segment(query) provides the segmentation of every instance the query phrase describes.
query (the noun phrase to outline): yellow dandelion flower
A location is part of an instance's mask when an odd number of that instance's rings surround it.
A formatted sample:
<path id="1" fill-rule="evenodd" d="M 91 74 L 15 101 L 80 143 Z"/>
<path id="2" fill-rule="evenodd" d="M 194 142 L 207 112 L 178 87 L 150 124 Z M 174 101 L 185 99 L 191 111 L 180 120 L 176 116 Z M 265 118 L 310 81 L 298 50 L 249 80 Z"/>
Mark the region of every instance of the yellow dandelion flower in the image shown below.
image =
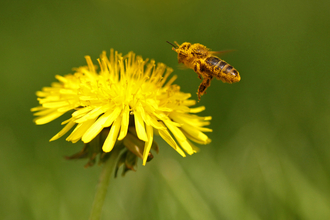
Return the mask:
<path id="1" fill-rule="evenodd" d="M 198 150 L 189 140 L 202 144 L 207 144 L 211 140 L 202 132 L 209 132 L 213 130 L 203 127 L 209 124 L 210 117 L 201 117 L 194 114 L 203 111 L 204 107 L 191 108 L 197 101 L 189 99 L 191 95 L 180 91 L 180 86 L 173 84 L 177 76 L 168 79 L 173 70 L 162 63 L 155 64 L 155 60 L 145 60 L 131 52 L 124 56 L 112 50 L 109 59 L 104 51 L 98 60 L 99 68 L 93 64 L 90 57 L 86 55 L 87 66 L 77 68 L 75 73 L 64 76 L 55 76 L 58 81 L 36 93 L 40 106 L 31 109 L 36 117 L 33 121 L 39 125 L 50 122 L 68 112 L 72 112 L 71 117 L 62 123 L 63 129 L 49 140 L 53 141 L 61 137 L 75 127 L 66 140 L 75 143 L 81 139 L 85 144 L 89 143 L 104 131 L 107 131 L 102 147 L 103 152 L 110 152 L 118 141 L 122 141 L 123 145 L 128 149 L 143 145 L 139 153 L 145 166 L 149 152 L 153 145 L 154 133 L 158 133 L 165 141 L 181 155 L 185 157 L 184 151 L 190 155 Z"/>

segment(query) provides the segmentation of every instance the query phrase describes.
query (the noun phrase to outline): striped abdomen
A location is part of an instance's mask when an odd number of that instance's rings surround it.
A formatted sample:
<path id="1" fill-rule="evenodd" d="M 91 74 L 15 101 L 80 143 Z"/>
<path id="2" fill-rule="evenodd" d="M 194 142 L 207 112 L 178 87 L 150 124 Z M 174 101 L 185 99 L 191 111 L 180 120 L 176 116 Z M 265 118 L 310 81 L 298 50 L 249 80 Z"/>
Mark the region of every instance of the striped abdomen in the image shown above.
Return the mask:
<path id="1" fill-rule="evenodd" d="M 215 56 L 210 56 L 205 59 L 206 67 L 212 75 L 216 77 L 218 79 L 222 80 L 223 82 L 232 83 L 240 81 L 241 78 L 238 71 L 233 67 L 223 60 L 222 60 Z"/>

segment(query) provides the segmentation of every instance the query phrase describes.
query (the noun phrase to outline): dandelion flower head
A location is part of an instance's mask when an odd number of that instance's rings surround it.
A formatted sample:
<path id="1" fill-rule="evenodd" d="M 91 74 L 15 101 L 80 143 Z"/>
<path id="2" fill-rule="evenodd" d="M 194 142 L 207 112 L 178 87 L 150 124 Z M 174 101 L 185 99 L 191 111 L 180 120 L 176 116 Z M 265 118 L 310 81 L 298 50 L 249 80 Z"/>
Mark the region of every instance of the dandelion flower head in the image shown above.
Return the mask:
<path id="1" fill-rule="evenodd" d="M 52 83 L 51 87 L 46 87 L 36 93 L 40 106 L 31 109 L 37 117 L 33 120 L 37 125 L 45 124 L 56 119 L 67 112 L 71 112 L 71 117 L 63 122 L 64 128 L 49 140 L 56 140 L 74 128 L 66 140 L 74 143 L 81 140 L 85 143 L 89 143 L 105 129 L 109 129 L 102 147 L 103 152 L 110 152 L 117 142 L 123 141 L 123 145 L 128 148 L 132 145 L 129 137 L 135 136 L 143 145 L 141 156 L 144 166 L 154 140 L 154 133 L 158 134 L 173 148 L 181 155 L 185 157 L 185 152 L 190 155 L 196 152 L 197 148 L 193 145 L 191 141 L 201 144 L 207 144 L 211 140 L 202 132 L 210 132 L 211 129 L 203 127 L 209 124 L 210 117 L 201 117 L 194 114 L 205 110 L 204 106 L 192 108 L 196 101 L 189 99 L 192 95 L 180 91 L 180 86 L 173 84 L 177 76 L 169 77 L 172 69 L 161 63 L 155 64 L 154 60 L 145 60 L 131 52 L 124 56 L 112 50 L 109 58 L 104 51 L 98 60 L 98 66 L 94 65 L 90 57 L 86 55 L 87 66 L 76 68 L 75 73 L 63 76 L 57 75 L 56 78 L 59 82 Z"/>

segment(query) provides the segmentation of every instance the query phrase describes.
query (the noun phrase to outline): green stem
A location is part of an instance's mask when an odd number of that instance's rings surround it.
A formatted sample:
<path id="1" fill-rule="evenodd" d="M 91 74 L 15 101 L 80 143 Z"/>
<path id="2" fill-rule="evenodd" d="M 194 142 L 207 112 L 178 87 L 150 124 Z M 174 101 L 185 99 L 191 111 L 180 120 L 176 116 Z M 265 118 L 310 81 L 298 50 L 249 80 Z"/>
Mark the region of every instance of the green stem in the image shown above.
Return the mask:
<path id="1" fill-rule="evenodd" d="M 104 164 L 100 175 L 99 182 L 97 188 L 96 194 L 95 195 L 89 220 L 99 220 L 101 216 L 101 213 L 107 190 L 110 180 L 111 175 L 116 165 L 117 159 L 119 155 L 121 148 L 117 147 L 113 147 L 115 148 L 111 151 L 111 154 Z"/>

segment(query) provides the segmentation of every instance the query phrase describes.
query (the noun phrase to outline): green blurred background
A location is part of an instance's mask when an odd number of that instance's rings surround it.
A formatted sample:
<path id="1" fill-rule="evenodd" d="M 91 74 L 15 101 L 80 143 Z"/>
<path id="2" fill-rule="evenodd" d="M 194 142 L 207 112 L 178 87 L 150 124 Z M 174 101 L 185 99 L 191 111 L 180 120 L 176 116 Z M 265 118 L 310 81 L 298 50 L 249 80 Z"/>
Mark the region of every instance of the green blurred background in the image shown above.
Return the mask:
<path id="1" fill-rule="evenodd" d="M 113 48 L 123 53 L 130 51 L 166 64 L 174 68 L 182 91 L 192 93 L 192 98 L 196 99 L 196 91 L 200 82 L 193 70 L 179 70 L 176 55 L 165 41 L 171 41 L 201 43 L 215 50 L 236 49 L 223 58 L 240 72 L 242 78 L 241 82 L 231 85 L 214 80 L 207 93 L 197 105 L 206 105 L 206 110 L 200 115 L 212 115 L 213 119 L 210 127 L 215 131 L 209 135 L 213 143 L 201 147 L 201 151 L 197 154 L 183 158 L 159 138 L 160 152 L 145 168 L 139 160 L 138 172 L 130 172 L 123 178 L 114 179 L 108 192 L 103 212 L 103 219 L 160 219 L 226 219 L 330 219 L 330 64 L 330 1 L 291 0 L 267 1 L 260 0 L 206 1 L 169 0 L 165 1 L 104 0 L 86 1 L 1 1 L 0 6 L 0 60 L 1 64 L 0 85 L 1 96 L 0 147 L 0 219 L 48 219 L 88 219 L 100 170 L 100 166 L 84 169 L 85 161 L 66 161 L 62 156 L 73 154 L 82 148 L 82 143 L 73 144 L 66 142 L 65 138 L 49 143 L 49 139 L 61 129 L 60 120 L 41 126 L 33 125 L 30 108 L 38 105 L 35 92 L 55 81 L 55 74 L 64 75 L 72 72 L 72 68 L 85 65 L 84 55 L 90 55 L 95 62 L 102 50 L 108 51 Z"/>

